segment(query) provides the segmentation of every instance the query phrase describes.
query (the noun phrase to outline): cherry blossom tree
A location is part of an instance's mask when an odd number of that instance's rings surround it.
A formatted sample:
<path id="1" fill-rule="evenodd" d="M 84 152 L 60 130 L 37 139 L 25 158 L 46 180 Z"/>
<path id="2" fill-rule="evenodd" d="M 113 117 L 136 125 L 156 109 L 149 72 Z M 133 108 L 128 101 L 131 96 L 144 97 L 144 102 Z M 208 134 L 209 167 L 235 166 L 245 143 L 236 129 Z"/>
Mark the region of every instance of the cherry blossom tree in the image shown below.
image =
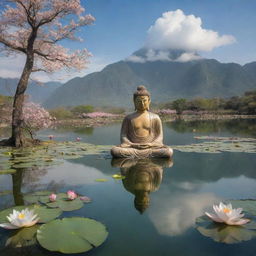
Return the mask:
<path id="1" fill-rule="evenodd" d="M 51 122 L 52 118 L 50 115 L 48 111 L 47 111 L 42 107 L 38 104 L 32 102 L 28 102 L 24 104 L 23 110 L 23 114 L 24 122 L 23 127 L 30 135 L 33 140 L 34 132 L 43 128 L 47 128 L 51 125 L 52 121 Z"/>
<path id="2" fill-rule="evenodd" d="M 18 147 L 23 146 L 26 142 L 22 127 L 24 123 L 23 113 L 23 109 L 25 93 L 31 73 L 36 71 L 53 72 L 64 68 L 73 69 L 82 69 L 86 67 L 87 61 L 90 54 L 86 49 L 71 52 L 70 50 L 62 46 L 60 42 L 65 39 L 76 40 L 82 40 L 75 36 L 75 32 L 82 27 L 90 24 L 94 21 L 94 17 L 84 14 L 84 9 L 81 5 L 80 0 L 6 0 L 11 5 L 6 5 L 0 17 L 0 50 L 7 54 L 15 54 L 20 53 L 25 55 L 26 59 L 24 67 L 19 81 L 17 87 L 14 99 L 12 117 L 12 136 L 4 143 Z"/>

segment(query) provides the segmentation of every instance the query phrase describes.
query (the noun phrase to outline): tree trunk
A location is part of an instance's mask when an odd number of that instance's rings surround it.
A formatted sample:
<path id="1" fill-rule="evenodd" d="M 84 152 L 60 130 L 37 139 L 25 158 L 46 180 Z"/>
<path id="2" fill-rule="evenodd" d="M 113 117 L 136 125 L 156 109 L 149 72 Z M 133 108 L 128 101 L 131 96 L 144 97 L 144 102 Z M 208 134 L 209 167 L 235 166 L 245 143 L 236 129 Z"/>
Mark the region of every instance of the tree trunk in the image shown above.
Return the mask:
<path id="1" fill-rule="evenodd" d="M 24 145 L 25 139 L 23 135 L 23 108 L 25 96 L 25 92 L 27 88 L 28 82 L 29 77 L 32 71 L 33 65 L 33 54 L 27 54 L 27 57 L 25 65 L 15 93 L 13 105 L 12 120 L 12 134 L 10 139 L 9 140 L 10 144 L 16 147 L 21 147 Z"/>
<path id="2" fill-rule="evenodd" d="M 9 144 L 16 147 L 20 147 L 24 146 L 25 142 L 25 138 L 23 132 L 23 122 L 24 124 L 23 115 L 23 108 L 25 96 L 25 92 L 27 88 L 28 82 L 28 80 L 32 71 L 34 62 L 34 54 L 33 50 L 34 42 L 37 36 L 37 29 L 39 28 L 33 28 L 27 42 L 26 57 L 26 62 L 21 76 L 18 84 L 14 98 L 13 106 L 12 119 L 12 133 L 11 137 L 8 141 L 8 145 Z"/>

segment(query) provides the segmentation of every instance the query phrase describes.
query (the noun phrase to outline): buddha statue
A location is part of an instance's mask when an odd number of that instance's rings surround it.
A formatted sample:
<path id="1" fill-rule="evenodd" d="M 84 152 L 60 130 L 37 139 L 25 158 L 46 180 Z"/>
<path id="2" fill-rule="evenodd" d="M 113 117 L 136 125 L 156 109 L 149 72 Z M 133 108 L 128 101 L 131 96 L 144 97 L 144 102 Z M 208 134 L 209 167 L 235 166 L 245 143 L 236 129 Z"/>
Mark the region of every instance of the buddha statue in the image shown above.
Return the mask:
<path id="1" fill-rule="evenodd" d="M 155 158 L 139 159 L 135 158 L 131 159 L 127 158 L 113 158 L 111 164 L 115 167 L 119 167 L 122 175 L 126 177 L 122 180 L 124 188 L 135 196 L 134 201 L 134 206 L 141 214 L 149 207 L 150 203 L 150 193 L 158 190 L 162 181 L 163 167 L 172 167 L 173 163 L 170 158 Z"/>
<path id="2" fill-rule="evenodd" d="M 126 116 L 123 121 L 121 131 L 121 144 L 112 148 L 111 153 L 114 158 L 145 158 L 152 157 L 169 158 L 173 156 L 173 151 L 170 147 L 163 145 L 163 137 L 162 124 L 161 120 L 159 116 L 149 111 L 150 101 L 150 94 L 144 86 L 138 86 L 137 90 L 134 94 L 133 98 L 135 107 L 135 112 Z"/>

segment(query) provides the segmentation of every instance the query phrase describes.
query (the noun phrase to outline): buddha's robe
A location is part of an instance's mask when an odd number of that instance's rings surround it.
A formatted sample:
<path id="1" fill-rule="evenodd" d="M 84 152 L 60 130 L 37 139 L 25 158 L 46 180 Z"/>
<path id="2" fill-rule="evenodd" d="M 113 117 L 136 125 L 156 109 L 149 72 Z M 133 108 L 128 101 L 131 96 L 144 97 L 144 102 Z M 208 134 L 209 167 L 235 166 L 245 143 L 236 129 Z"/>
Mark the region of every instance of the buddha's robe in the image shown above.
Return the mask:
<path id="1" fill-rule="evenodd" d="M 136 158 L 159 157 L 169 158 L 173 155 L 173 151 L 170 147 L 163 145 L 163 136 L 162 125 L 161 120 L 158 115 L 155 114 L 148 111 L 149 125 L 147 128 L 149 132 L 148 136 L 140 136 L 135 132 L 134 114 L 127 115 L 124 119 L 122 124 L 121 133 L 120 138 L 121 136 L 121 145 L 115 146 L 111 149 L 111 153 L 113 157 L 124 158 Z"/>

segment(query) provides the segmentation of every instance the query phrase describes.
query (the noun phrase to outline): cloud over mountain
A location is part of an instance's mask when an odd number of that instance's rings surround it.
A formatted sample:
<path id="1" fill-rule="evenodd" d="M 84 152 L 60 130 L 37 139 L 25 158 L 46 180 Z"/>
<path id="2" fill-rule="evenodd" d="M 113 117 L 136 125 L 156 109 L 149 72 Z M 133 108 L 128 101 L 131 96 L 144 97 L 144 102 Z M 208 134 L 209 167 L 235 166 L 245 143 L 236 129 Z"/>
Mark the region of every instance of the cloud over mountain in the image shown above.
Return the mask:
<path id="1" fill-rule="evenodd" d="M 178 9 L 179 10 L 166 12 L 162 14 L 162 17 L 158 18 L 153 25 L 149 28 L 148 33 L 147 39 L 145 44 L 146 48 L 162 50 L 173 49 L 179 49 L 189 51 L 210 51 L 215 48 L 224 45 L 230 44 L 235 42 L 235 38 L 231 35 L 223 35 L 221 36 L 215 31 L 202 28 L 202 21 L 200 17 L 196 17 L 193 15 L 185 15 L 182 10 Z"/>
<path id="2" fill-rule="evenodd" d="M 157 61 L 155 60 L 185 62 L 200 59 L 200 57 L 196 52 L 203 51 L 210 51 L 218 47 L 234 43 L 237 40 L 231 35 L 220 35 L 215 31 L 203 28 L 201 18 L 193 15 L 185 15 L 182 10 L 178 9 L 178 10 L 163 13 L 161 17 L 157 19 L 153 25 L 147 30 L 147 37 L 143 48 L 147 51 L 143 56 L 133 55 L 128 57 L 126 61 L 141 63 L 148 61 Z M 182 52 L 179 56 L 174 59 L 170 57 L 169 53 L 174 50 L 181 50 Z"/>

